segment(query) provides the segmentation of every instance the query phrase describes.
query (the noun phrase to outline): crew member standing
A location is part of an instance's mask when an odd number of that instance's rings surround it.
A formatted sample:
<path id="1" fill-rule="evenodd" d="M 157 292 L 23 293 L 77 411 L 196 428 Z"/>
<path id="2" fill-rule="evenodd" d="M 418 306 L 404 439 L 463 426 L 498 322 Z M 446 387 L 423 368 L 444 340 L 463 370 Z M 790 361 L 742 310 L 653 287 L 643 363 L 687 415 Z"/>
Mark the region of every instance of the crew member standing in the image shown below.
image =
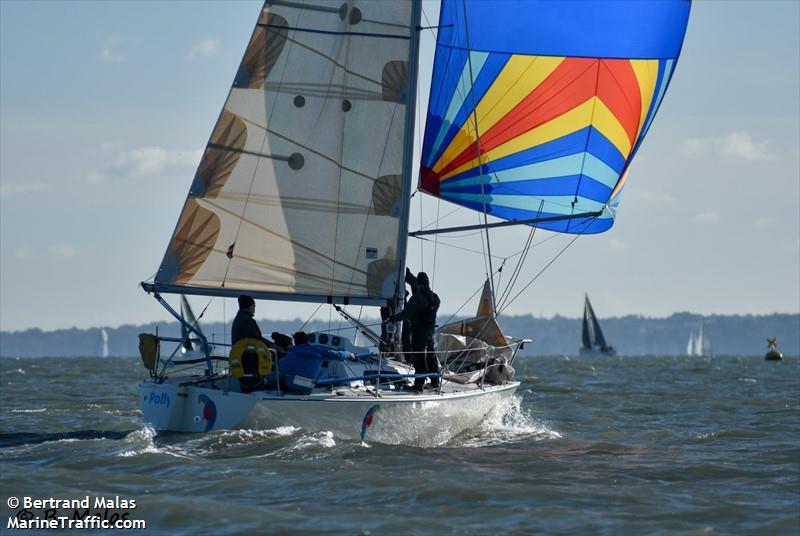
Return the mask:
<path id="1" fill-rule="evenodd" d="M 247 295 L 240 295 L 238 298 L 239 310 L 233 321 L 231 329 L 231 344 L 234 345 L 240 340 L 246 338 L 253 338 L 261 340 L 271 346 L 273 345 L 265 340 L 256 321 L 254 319 L 255 308 L 256 304 L 253 298 Z"/>
<path id="2" fill-rule="evenodd" d="M 439 297 L 431 290 L 428 275 L 424 272 L 419 272 L 416 278 L 407 268 L 405 280 L 411 288 L 412 295 L 403 311 L 391 317 L 389 321 L 398 321 L 409 320 L 411 335 L 412 362 L 415 368 L 416 373 L 438 373 L 438 361 L 434 352 L 433 335 L 435 330 L 436 316 L 440 303 Z M 422 390 L 425 378 L 415 378 L 415 386 L 416 390 Z M 433 387 L 439 387 L 439 376 L 432 376 L 431 380 Z"/>

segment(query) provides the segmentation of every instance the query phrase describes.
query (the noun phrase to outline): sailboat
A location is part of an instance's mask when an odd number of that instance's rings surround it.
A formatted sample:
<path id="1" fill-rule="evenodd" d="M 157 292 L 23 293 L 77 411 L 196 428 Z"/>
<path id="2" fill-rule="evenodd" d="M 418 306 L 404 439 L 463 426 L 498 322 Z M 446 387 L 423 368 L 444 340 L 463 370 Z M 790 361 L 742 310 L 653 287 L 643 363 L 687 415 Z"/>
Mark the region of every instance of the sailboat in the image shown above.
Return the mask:
<path id="1" fill-rule="evenodd" d="M 100 357 L 109 357 L 109 339 L 107 331 L 105 328 L 101 328 L 100 333 L 99 353 Z"/>
<path id="2" fill-rule="evenodd" d="M 584 356 L 593 356 L 606 355 L 611 356 L 616 355 L 614 348 L 607 343 L 587 295 L 585 295 L 585 301 L 582 328 L 581 345 L 579 351 L 579 355 Z"/>
<path id="3" fill-rule="evenodd" d="M 687 356 L 697 356 L 699 357 L 712 355 L 712 343 L 710 335 L 706 330 L 705 327 L 704 319 L 701 319 L 699 330 L 696 332 L 692 331 L 689 336 L 689 340 L 687 344 Z"/>
<path id="4" fill-rule="evenodd" d="M 159 345 L 168 338 L 144 334 L 139 338 L 143 362 L 151 376 L 138 385 L 143 419 L 157 430 L 190 432 L 289 425 L 355 439 L 426 446 L 440 444 L 476 425 L 517 391 L 513 363 L 527 339 L 506 336 L 499 325 L 494 268 L 489 269 L 476 316 L 439 327 L 435 350 L 442 367 L 438 373 L 417 373 L 410 365 L 399 324 L 387 323 L 378 334 L 347 311 L 348 306 L 382 307 L 396 313 L 404 307 L 407 242 L 413 236 L 479 229 L 489 248 L 489 230 L 512 225 L 575 235 L 599 233 L 611 228 L 630 163 L 650 127 L 674 71 L 689 15 L 689 1 L 646 2 L 585 1 L 565 2 L 442 0 L 437 27 L 421 27 L 421 2 L 266 0 L 220 115 L 210 137 L 161 265 L 153 279 L 141 286 L 185 326 L 205 352 L 204 370 L 185 376 L 165 375 Z M 168 293 L 229 298 L 245 293 L 260 301 L 325 303 L 358 329 L 371 346 L 356 346 L 343 331 L 308 333 L 308 340 L 280 352 L 254 339 L 239 340 L 226 355 L 213 355 L 207 338 L 166 301 Z M 409 231 L 420 32 L 437 32 L 417 191 L 477 212 L 483 221 L 477 225 Z M 416 393 L 408 388 L 420 377 L 439 386 Z"/>

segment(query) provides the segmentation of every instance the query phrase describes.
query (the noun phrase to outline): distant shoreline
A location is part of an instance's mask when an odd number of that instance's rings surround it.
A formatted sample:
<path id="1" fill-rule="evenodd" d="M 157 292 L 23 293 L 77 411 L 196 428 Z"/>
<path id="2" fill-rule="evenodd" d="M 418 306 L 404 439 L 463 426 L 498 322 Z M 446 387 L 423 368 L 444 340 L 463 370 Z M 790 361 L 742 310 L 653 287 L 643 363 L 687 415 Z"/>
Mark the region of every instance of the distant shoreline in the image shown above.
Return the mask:
<path id="1" fill-rule="evenodd" d="M 609 343 L 622 355 L 684 355 L 690 332 L 697 331 L 702 318 L 705 331 L 712 339 L 712 355 L 762 355 L 766 350 L 766 337 L 777 337 L 779 349 L 786 355 L 800 355 L 800 314 L 742 315 L 702 315 L 690 313 L 676 313 L 664 318 L 652 318 L 632 315 L 599 319 Z M 19 331 L 0 331 L 0 356 L 23 357 L 101 356 L 106 349 L 109 356 L 125 356 L 138 355 L 138 333 L 157 331 L 164 336 L 179 336 L 178 322 L 154 322 L 148 324 L 80 329 L 72 328 L 46 331 L 36 328 Z M 502 316 L 500 322 L 506 335 L 535 339 L 524 351 L 529 355 L 574 355 L 579 345 L 581 319 L 556 316 L 549 318 L 537 318 L 530 315 Z M 258 319 L 262 332 L 268 335 L 274 331 L 290 334 L 298 330 L 303 324 L 302 320 L 280 320 Z M 211 338 L 218 341 L 227 339 L 230 327 L 218 321 L 202 324 L 204 332 Z M 328 322 L 315 320 L 305 325 L 304 331 L 329 330 Z M 378 319 L 364 319 L 365 324 L 376 324 Z M 330 326 L 335 329 L 341 324 L 336 320 Z M 446 321 L 449 315 L 440 315 L 440 322 Z"/>

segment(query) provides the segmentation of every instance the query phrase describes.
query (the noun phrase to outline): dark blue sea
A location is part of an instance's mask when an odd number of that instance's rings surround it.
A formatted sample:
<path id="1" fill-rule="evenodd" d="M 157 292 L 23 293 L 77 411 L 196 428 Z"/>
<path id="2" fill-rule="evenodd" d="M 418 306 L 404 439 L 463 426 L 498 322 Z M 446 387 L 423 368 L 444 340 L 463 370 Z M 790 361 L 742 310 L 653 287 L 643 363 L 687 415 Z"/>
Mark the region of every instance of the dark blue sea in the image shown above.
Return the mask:
<path id="1" fill-rule="evenodd" d="M 517 400 L 500 416 L 436 449 L 371 445 L 291 428 L 218 432 L 204 435 L 156 434 L 141 422 L 135 384 L 145 374 L 137 358 L 26 358 L 1 360 L 0 453 L 1 533 L 21 532 L 7 527 L 10 515 L 43 516 L 48 508 L 8 508 L 9 498 L 134 500 L 136 508 L 90 504 L 91 513 L 112 521 L 122 517 L 147 521 L 147 533 L 204 534 L 800 534 L 800 361 L 765 362 L 762 357 L 524 357 L 516 362 L 522 384 Z M 74 509 L 57 507 L 49 515 L 72 517 Z"/>

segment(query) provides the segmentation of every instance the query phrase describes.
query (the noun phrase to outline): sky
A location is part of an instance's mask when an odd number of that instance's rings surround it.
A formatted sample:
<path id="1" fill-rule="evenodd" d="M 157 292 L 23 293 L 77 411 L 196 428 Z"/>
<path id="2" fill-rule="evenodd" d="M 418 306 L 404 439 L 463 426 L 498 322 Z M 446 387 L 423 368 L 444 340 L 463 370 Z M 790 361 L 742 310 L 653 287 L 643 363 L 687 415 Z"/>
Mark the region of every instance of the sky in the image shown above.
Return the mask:
<path id="1" fill-rule="evenodd" d="M 53 2 L 0 1 L 0 330 L 109 326 L 168 319 L 163 309 L 137 286 L 157 270 L 206 141 L 223 104 L 262 2 Z M 694 1 L 681 58 L 662 107 L 632 166 L 614 227 L 604 234 L 581 237 L 548 265 L 573 237 L 538 231 L 514 292 L 532 282 L 503 313 L 578 317 L 587 292 L 599 317 L 633 314 L 662 317 L 681 311 L 709 314 L 799 313 L 800 309 L 800 1 Z M 476 302 L 466 298 L 483 284 L 485 266 L 481 248 L 478 235 L 443 239 L 437 244 L 410 239 L 408 263 L 415 270 L 426 269 L 443 303 L 440 316 L 471 312 Z M 522 227 L 491 232 L 494 268 L 522 248 L 529 231 Z M 434 43 L 433 31 L 422 32 L 417 132 L 422 132 Z M 410 228 L 414 230 L 457 208 L 420 194 L 413 197 Z M 261 302 L 256 316 L 285 319 L 310 317 L 317 305 Z M 236 301 L 217 298 L 210 303 L 205 319 L 231 321 Z M 441 226 L 477 223 L 475 214 L 463 209 L 441 221 Z M 432 26 L 438 19 L 437 2 L 425 1 L 424 14 Z M 498 287 L 503 289 L 516 258 L 509 258 Z M 209 300 L 194 298 L 195 309 L 203 309 Z M 330 312 L 326 305 L 315 314 L 328 319 Z"/>

